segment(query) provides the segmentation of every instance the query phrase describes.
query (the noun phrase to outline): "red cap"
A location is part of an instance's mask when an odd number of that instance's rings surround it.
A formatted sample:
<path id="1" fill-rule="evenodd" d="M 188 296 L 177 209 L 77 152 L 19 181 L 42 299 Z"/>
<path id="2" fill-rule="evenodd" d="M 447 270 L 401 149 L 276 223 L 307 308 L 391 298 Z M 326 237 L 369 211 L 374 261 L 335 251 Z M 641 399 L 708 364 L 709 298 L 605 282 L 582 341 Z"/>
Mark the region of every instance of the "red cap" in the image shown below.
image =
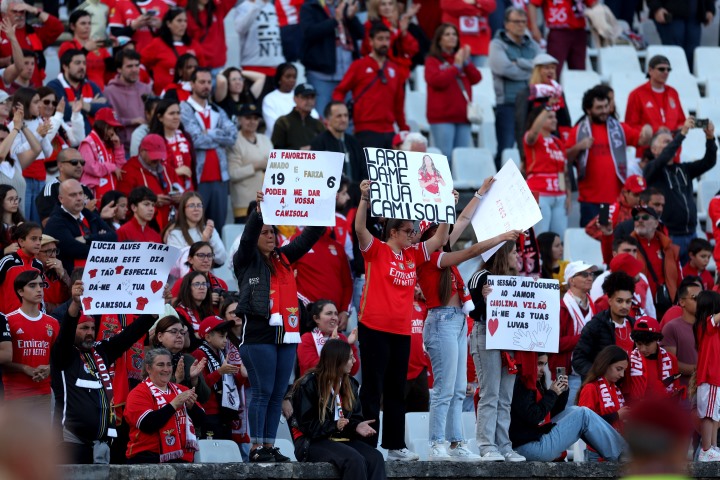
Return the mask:
<path id="1" fill-rule="evenodd" d="M 113 127 L 120 127 L 122 126 L 118 121 L 112 108 L 108 107 L 104 107 L 97 111 L 94 118 L 95 121 L 101 120 L 105 122 L 109 125 Z"/>
<path id="2" fill-rule="evenodd" d="M 661 333 L 660 325 L 657 320 L 649 316 L 643 316 L 636 320 L 634 325 L 633 332 L 642 332 Z"/>
<path id="3" fill-rule="evenodd" d="M 154 161 L 158 160 L 165 161 L 167 157 L 167 148 L 163 138 L 156 134 L 148 134 L 142 140 L 139 147 L 139 151 L 146 150 L 149 160 Z"/>
<path id="4" fill-rule="evenodd" d="M 639 194 L 647 188 L 647 184 L 643 176 L 637 175 L 632 175 L 627 178 L 623 186 L 623 190 L 628 190 L 636 194 Z"/>
<path id="5" fill-rule="evenodd" d="M 612 258 L 609 267 L 611 272 L 621 271 L 626 273 L 633 278 L 639 274 L 643 269 L 642 263 L 632 255 L 628 253 L 621 253 Z"/>
<path id="6" fill-rule="evenodd" d="M 217 316 L 211 316 L 204 318 L 199 327 L 199 335 L 201 339 L 204 339 L 205 335 L 210 332 L 214 330 L 221 330 L 229 328 L 234 322 L 224 320 Z"/>
<path id="7" fill-rule="evenodd" d="M 88 322 L 91 322 L 95 323 L 96 321 L 94 318 L 88 315 L 84 314 L 83 314 L 79 317 L 78 321 L 78 325 L 81 324 Z"/>

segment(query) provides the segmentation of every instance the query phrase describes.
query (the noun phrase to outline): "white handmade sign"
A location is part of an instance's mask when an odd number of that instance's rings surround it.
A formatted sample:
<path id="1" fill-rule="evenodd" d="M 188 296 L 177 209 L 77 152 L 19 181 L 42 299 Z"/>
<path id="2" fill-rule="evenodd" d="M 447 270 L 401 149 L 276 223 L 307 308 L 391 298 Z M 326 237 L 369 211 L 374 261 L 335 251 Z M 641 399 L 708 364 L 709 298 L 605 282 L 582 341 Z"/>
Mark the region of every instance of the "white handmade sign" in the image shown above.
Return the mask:
<path id="1" fill-rule="evenodd" d="M 84 313 L 88 315 L 101 314 L 118 314 L 141 313 L 159 314 L 163 312 L 165 303 L 163 296 L 163 291 L 171 269 L 180 255 L 180 249 L 163 244 L 144 242 L 96 242 L 92 243 L 83 274 L 84 295 L 81 299 Z"/>
<path id="2" fill-rule="evenodd" d="M 541 220 L 542 216 L 538 204 L 521 173 L 513 162 L 507 162 L 495 176 L 495 181 L 480 203 L 473 216 L 471 222 L 478 241 L 486 240 L 511 230 L 527 230 Z M 481 254 L 486 262 L 502 245 L 501 244 Z"/>
<path id="3" fill-rule="evenodd" d="M 335 216 L 336 197 L 344 165 L 344 154 L 335 152 L 279 150 L 273 150 L 270 154 L 262 188 L 264 196 L 261 206 L 264 222 L 269 225 L 324 226 L 335 226 Z"/>
<path id="4" fill-rule="evenodd" d="M 487 298 L 486 323 L 487 349 L 531 351 L 540 352 L 557 353 L 559 349 L 559 317 L 560 301 L 559 284 L 558 280 L 533 279 L 529 277 L 501 276 L 490 275 L 487 284 L 493 289 Z"/>
<path id="5" fill-rule="evenodd" d="M 401 151 L 371 148 L 365 149 L 370 187 L 370 212 L 372 216 L 389 218 L 454 224 L 456 216 L 452 177 L 446 157 L 442 155 L 419 152 Z"/>

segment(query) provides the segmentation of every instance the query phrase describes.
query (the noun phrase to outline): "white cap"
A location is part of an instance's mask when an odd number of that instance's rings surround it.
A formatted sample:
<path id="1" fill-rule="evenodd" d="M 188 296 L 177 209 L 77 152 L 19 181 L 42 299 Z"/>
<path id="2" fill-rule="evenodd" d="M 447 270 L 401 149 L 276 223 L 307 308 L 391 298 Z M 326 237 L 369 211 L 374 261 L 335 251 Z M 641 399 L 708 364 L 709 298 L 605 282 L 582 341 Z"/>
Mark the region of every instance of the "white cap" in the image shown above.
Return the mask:
<path id="1" fill-rule="evenodd" d="M 540 53 L 534 57 L 533 62 L 533 67 L 541 65 L 555 64 L 559 64 L 559 62 L 556 58 L 549 54 L 545 53 Z"/>
<path id="2" fill-rule="evenodd" d="M 10 98 L 10 96 L 6 91 L 2 90 L 0 90 L 0 103 L 4 103 L 6 101 Z"/>
<path id="3" fill-rule="evenodd" d="M 569 263 L 566 267 L 564 273 L 564 283 L 568 283 L 569 279 L 578 274 L 589 269 L 595 270 L 597 267 L 594 265 L 588 264 L 582 261 L 575 261 Z"/>

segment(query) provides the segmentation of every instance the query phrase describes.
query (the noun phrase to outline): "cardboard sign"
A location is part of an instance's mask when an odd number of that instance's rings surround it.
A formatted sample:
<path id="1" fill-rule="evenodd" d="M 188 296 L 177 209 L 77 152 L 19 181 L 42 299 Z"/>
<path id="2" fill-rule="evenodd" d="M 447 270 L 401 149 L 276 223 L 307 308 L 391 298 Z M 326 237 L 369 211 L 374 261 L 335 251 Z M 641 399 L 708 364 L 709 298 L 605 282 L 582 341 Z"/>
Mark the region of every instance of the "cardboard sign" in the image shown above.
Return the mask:
<path id="1" fill-rule="evenodd" d="M 533 279 L 529 277 L 501 276 L 490 275 L 487 284 L 493 288 L 487 298 L 486 323 L 487 349 L 512 350 L 557 353 L 559 349 L 559 323 L 560 293 L 558 280 Z"/>
<path id="2" fill-rule="evenodd" d="M 364 148 L 370 183 L 370 214 L 375 217 L 389 218 L 454 224 L 456 218 L 455 203 L 453 193 L 453 181 L 446 156 L 419 152 L 400 151 L 371 148 Z"/>
<path id="3" fill-rule="evenodd" d="M 140 313 L 161 314 L 164 310 L 163 291 L 171 269 L 180 255 L 180 249 L 163 244 L 144 242 L 101 242 L 93 241 L 82 277 L 84 285 L 84 295 L 81 299 L 84 313 L 88 315 L 101 314 L 118 314 Z"/>
<path id="4" fill-rule="evenodd" d="M 336 196 L 342 174 L 345 154 L 335 152 L 296 151 L 290 150 L 272 150 L 270 155 L 262 189 L 264 196 L 261 208 L 265 224 L 273 225 L 320 226 L 335 226 L 335 216 Z"/>

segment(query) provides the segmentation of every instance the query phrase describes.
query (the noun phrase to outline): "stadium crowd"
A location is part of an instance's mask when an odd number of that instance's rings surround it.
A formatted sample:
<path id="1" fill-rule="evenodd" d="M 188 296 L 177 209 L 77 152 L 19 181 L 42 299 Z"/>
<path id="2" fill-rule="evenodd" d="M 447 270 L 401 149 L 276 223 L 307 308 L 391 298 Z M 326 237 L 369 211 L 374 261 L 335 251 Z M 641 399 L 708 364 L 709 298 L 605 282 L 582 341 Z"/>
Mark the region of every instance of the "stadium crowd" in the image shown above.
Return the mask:
<path id="1" fill-rule="evenodd" d="M 30 409 L 52 425 L 65 463 L 191 463 L 202 439 L 233 440 L 249 462 L 289 462 L 276 444 L 281 415 L 287 419 L 297 460 L 334 462 L 345 478 L 385 479 L 383 448 L 388 462 L 420 459 L 406 444 L 406 412 L 429 412 L 426 460 L 481 461 L 563 461 L 577 440 L 586 442 L 585 461 L 614 461 L 644 454 L 639 426 L 652 424 L 663 445 L 693 446 L 696 461 L 719 461 L 720 381 L 720 292 L 709 262 L 720 262 L 720 192 L 706 205 L 697 205 L 692 183 L 716 166 L 717 147 L 713 122 L 693 117 L 669 83 L 672 65 L 664 54 L 647 58 L 647 82 L 632 91 L 620 117 L 611 87 L 589 84 L 581 99 L 566 99 L 559 80 L 563 71 L 586 69 L 587 11 L 604 8 L 633 26 L 636 1 L 554 0 L 424 0 L 406 4 L 393 0 L 177 0 L 91 0 L 65 5 L 69 15 L 61 21 L 57 3 L 2 0 L 0 120 L 0 357 L 4 404 Z M 451 160 L 454 148 L 474 146 L 473 124 L 480 121 L 472 85 L 493 82 L 499 169 L 503 151 L 517 145 L 522 171 L 544 218 L 528 231 L 510 231 L 483 242 L 468 241 L 470 220 L 495 181 L 489 176 L 465 204 L 453 226 L 369 216 L 369 183 L 363 147 L 423 151 L 431 147 Z M 92 241 L 165 243 L 182 250 L 162 315 L 82 314 L 83 272 Z M 262 214 L 264 173 L 271 149 L 332 151 L 346 154 L 333 228 L 266 225 Z M 486 346 L 488 275 L 509 275 L 560 280 L 559 353 L 488 350 Z M 649 14 L 664 44 L 682 46 L 691 65 L 702 27 L 715 15 L 714 1 L 647 0 Z M 430 139 L 410 130 L 405 91 L 418 65 L 423 65 Z M 563 240 L 571 211 L 580 208 L 580 225 L 602 257 L 602 265 L 564 257 Z M 703 158 L 679 161 L 693 128 L 704 133 Z M 224 18 L 230 14 L 240 42 L 240 59 L 229 58 Z M 500 247 L 471 277 L 463 279 L 458 267 L 494 247 Z M 661 399 L 688 413 L 684 423 L 656 408 L 643 405 Z M 245 228 L 231 249 L 221 236 L 228 218 Z M 61 70 L 55 79 L 46 76 L 48 49 L 57 49 Z M 712 235 L 698 234 L 698 210 L 707 211 Z M 476 431 L 463 431 L 462 415 L 476 411 Z M 581 101 L 582 117 L 572 124 L 568 101 Z M 436 169 L 423 180 L 438 185 Z"/>

